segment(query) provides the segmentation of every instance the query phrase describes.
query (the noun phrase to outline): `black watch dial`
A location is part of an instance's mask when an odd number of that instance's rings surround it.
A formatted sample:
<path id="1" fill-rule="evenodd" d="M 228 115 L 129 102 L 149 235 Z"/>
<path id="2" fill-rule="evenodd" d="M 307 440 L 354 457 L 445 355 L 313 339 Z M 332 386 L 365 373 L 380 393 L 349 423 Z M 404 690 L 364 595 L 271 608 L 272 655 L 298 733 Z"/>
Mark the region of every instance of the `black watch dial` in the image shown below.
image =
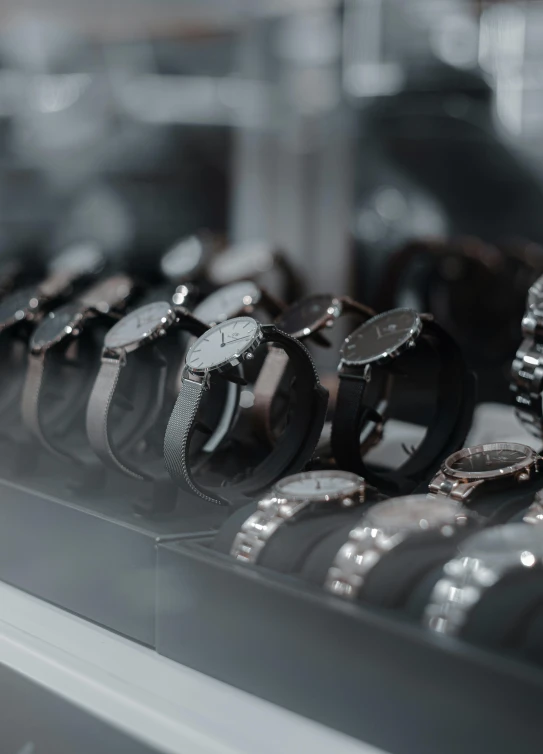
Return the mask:
<path id="1" fill-rule="evenodd" d="M 522 466 L 531 461 L 533 457 L 533 452 L 527 452 L 527 447 L 511 443 L 506 447 L 498 446 L 494 444 L 484 445 L 456 453 L 454 458 L 447 460 L 447 467 L 457 472 L 477 475 L 487 472 L 500 472 L 511 467 Z"/>
<path id="2" fill-rule="evenodd" d="M 393 355 L 396 351 L 409 343 L 420 334 L 422 323 L 417 313 L 409 309 L 396 309 L 376 316 L 369 320 L 358 328 L 345 340 L 340 352 L 341 360 L 347 364 L 359 365 L 373 362 Z"/>
<path id="3" fill-rule="evenodd" d="M 34 332 L 30 341 L 30 346 L 31 350 L 40 350 L 53 344 L 60 341 L 64 337 L 71 334 L 78 321 L 82 318 L 81 304 L 73 303 L 69 303 L 51 312 L 43 319 Z"/>
<path id="4" fill-rule="evenodd" d="M 298 338 L 309 335 L 324 326 L 327 321 L 338 315 L 338 307 L 331 295 L 323 294 L 318 294 L 303 299 L 287 308 L 275 321 L 277 327 L 288 334 Z"/>
<path id="5" fill-rule="evenodd" d="M 180 282 L 188 280 L 198 273 L 204 262 L 205 252 L 203 241 L 195 235 L 178 241 L 175 245 L 171 247 L 161 259 L 160 264 L 161 270 L 164 276 L 169 280 L 173 282 Z"/>
<path id="6" fill-rule="evenodd" d="M 9 295 L 0 303 L 0 328 L 5 327 L 18 321 L 25 319 L 29 313 L 36 312 L 39 308 L 40 293 L 36 287 L 29 287 L 20 289 Z"/>
<path id="7" fill-rule="evenodd" d="M 122 348 L 136 343 L 160 331 L 171 319 L 171 308 L 168 303 L 159 301 L 140 307 L 125 316 L 107 332 L 104 342 L 105 348 Z"/>

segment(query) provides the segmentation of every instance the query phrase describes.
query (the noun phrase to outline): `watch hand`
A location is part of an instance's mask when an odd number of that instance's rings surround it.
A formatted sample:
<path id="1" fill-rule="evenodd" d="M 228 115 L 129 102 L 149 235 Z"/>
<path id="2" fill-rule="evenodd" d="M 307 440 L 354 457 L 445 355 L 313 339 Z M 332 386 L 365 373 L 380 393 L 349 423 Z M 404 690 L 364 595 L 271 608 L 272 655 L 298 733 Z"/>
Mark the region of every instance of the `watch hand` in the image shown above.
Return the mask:
<path id="1" fill-rule="evenodd" d="M 236 338 L 230 340 L 225 343 L 221 344 L 221 346 L 229 345 L 230 344 L 236 342 L 240 340 L 246 340 L 247 336 L 244 336 Z"/>
<path id="2" fill-rule="evenodd" d="M 224 335 L 224 331 L 221 331 L 221 338 L 222 336 L 221 346 L 224 346 L 225 344 L 225 339 L 224 341 L 225 336 Z"/>

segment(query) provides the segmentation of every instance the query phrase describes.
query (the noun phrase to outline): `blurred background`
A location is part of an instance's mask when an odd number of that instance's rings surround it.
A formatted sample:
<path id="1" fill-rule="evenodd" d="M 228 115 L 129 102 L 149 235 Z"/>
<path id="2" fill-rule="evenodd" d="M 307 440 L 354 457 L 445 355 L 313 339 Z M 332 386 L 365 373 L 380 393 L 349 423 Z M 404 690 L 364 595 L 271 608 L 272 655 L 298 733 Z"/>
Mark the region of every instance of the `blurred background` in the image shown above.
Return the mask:
<path id="1" fill-rule="evenodd" d="M 262 239 L 287 251 L 309 291 L 348 292 L 380 309 L 403 304 L 433 311 L 463 344 L 485 387 L 482 398 L 506 400 L 510 362 L 520 339 L 520 324 L 528 286 L 543 270 L 543 44 L 543 3 L 459 0 L 135 0 L 83 3 L 79 0 L 3 3 L 0 27 L 0 246 L 7 253 L 45 250 L 83 238 L 95 238 L 119 263 L 151 271 L 171 243 L 206 228 L 225 245 Z"/>

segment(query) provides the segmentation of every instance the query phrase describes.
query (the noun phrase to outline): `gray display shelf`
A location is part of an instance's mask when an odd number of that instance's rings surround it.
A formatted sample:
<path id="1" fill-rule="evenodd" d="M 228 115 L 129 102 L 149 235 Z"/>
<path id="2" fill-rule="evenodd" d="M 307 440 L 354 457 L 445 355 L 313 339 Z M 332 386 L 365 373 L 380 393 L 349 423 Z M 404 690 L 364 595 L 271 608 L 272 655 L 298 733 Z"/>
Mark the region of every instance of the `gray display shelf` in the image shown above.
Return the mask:
<path id="1" fill-rule="evenodd" d="M 153 651 L 54 607 L 5 584 L 0 584 L 0 749 L 3 754 L 91 754 L 223 754 L 383 754 L 375 749 L 201 674 L 158 655 Z"/>
<path id="2" fill-rule="evenodd" d="M 173 512 L 147 517 L 136 512 L 138 487 L 124 489 L 116 494 L 98 492 L 82 497 L 49 476 L 37 474 L 27 477 L 24 485 L 0 479 L 0 579 L 63 608 L 150 646 L 155 645 L 156 546 L 158 542 L 198 535 L 216 530 L 228 512 L 220 507 L 188 499 L 181 501 Z M 58 469 L 55 478 L 62 479 L 62 470 Z"/>

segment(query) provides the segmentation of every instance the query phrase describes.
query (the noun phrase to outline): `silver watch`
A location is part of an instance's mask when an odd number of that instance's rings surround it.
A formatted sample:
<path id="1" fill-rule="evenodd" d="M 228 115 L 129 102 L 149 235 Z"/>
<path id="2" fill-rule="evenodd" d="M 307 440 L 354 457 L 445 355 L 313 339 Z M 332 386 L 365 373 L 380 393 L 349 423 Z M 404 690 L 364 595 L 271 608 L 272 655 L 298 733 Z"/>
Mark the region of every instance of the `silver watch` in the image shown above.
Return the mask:
<path id="1" fill-rule="evenodd" d="M 252 316 L 256 308 L 264 310 L 274 319 L 284 308 L 282 303 L 275 299 L 266 291 L 249 280 L 241 280 L 222 287 L 213 292 L 196 306 L 193 315 L 210 326 L 220 323 L 232 318 L 245 315 Z"/>
<path id="2" fill-rule="evenodd" d="M 438 531 L 445 537 L 452 536 L 459 527 L 466 525 L 471 516 L 457 501 L 444 499 L 434 500 L 424 495 L 410 495 L 387 500 L 373 506 L 350 533 L 349 538 L 337 553 L 327 575 L 324 586 L 327 591 L 347 599 L 355 599 L 362 589 L 367 575 L 383 557 L 410 536 L 429 530 Z"/>
<path id="3" fill-rule="evenodd" d="M 523 516 L 523 522 L 532 525 L 538 525 L 543 524 L 543 490 L 538 490 L 535 494 L 532 502 L 526 511 Z"/>
<path id="4" fill-rule="evenodd" d="M 538 529 L 519 523 L 484 529 L 468 537 L 460 544 L 457 555 L 443 567 L 443 575 L 435 586 L 423 616 L 423 624 L 428 628 L 438 633 L 449 635 L 457 635 L 462 629 L 471 611 L 480 600 L 486 590 L 494 585 L 512 571 L 524 568 L 528 569 L 543 563 L 543 539 Z"/>
<path id="5" fill-rule="evenodd" d="M 256 512 L 247 518 L 234 540 L 231 550 L 231 555 L 238 560 L 248 563 L 256 563 L 268 541 L 281 526 L 297 518 L 309 509 L 334 510 L 341 508 L 350 508 L 363 502 L 365 498 L 365 481 L 353 473 L 336 470 L 314 470 L 285 477 L 274 486 L 271 497 L 260 501 Z"/>
<path id="6" fill-rule="evenodd" d="M 498 486 L 524 483 L 529 481 L 539 472 L 541 457 L 530 447 L 522 444 L 502 442 L 478 445 L 463 449 L 453 454 L 446 459 L 441 468 L 429 484 L 429 492 L 438 496 L 446 496 L 462 502 L 469 501 L 475 490 L 483 485 Z"/>
<path id="7" fill-rule="evenodd" d="M 539 439 L 543 438 L 543 275 L 530 287 L 527 299 L 527 309 L 522 321 L 522 330 L 523 340 L 513 361 L 510 387 L 512 392 L 516 415 L 529 432 Z"/>

